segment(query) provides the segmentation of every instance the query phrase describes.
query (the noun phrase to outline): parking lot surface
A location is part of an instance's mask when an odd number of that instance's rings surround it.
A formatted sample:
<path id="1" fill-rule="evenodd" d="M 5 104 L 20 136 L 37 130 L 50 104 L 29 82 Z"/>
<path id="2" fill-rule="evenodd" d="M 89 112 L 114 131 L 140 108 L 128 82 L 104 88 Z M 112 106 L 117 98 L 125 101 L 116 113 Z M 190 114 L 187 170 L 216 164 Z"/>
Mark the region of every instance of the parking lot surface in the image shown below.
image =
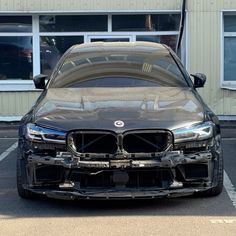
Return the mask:
<path id="1" fill-rule="evenodd" d="M 16 159 L 17 133 L 16 129 L 0 129 L 0 235 L 125 235 L 225 235 L 236 235 L 236 193 L 235 189 L 236 183 L 236 129 L 229 128 L 223 129 L 223 146 L 225 162 L 225 177 L 224 190 L 220 196 L 211 198 L 202 198 L 190 197 L 169 199 L 122 201 L 62 201 L 43 198 L 38 198 L 34 200 L 24 200 L 18 197 L 16 187 L 16 175 L 15 171 Z"/>

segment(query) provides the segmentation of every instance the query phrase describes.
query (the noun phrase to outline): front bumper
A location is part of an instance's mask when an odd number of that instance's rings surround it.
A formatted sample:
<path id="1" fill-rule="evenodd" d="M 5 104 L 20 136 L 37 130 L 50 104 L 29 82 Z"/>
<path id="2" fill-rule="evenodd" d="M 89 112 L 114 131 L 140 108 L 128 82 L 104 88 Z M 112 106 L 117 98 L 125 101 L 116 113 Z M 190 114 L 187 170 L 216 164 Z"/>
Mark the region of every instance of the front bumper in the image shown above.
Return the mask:
<path id="1" fill-rule="evenodd" d="M 198 192 L 205 191 L 215 186 L 214 177 L 216 169 L 218 157 L 217 152 L 207 151 L 197 152 L 199 153 L 184 154 L 179 151 L 169 151 L 151 159 L 150 157 L 134 159 L 129 158 L 95 161 L 97 160 L 80 160 L 79 158 L 67 156 L 67 153 L 62 152 L 55 157 L 38 155 L 32 153 L 27 155 L 27 183 L 22 187 L 34 193 L 46 195 L 47 197 L 67 200 L 80 199 L 148 199 L 166 197 L 170 198 L 191 195 Z M 82 183 L 80 178 L 73 178 L 71 177 L 74 172 L 87 177 L 87 182 L 91 181 L 89 178 L 92 177 L 92 181 L 99 182 L 102 178 L 98 174 L 109 172 L 108 179 L 112 184 L 108 186 L 86 186 Z M 137 174 L 144 172 L 148 174 L 148 178 L 153 178 L 153 187 L 151 184 L 151 180 L 147 183 L 140 183 L 135 182 L 130 185 L 130 180 L 132 176 L 131 172 Z M 57 178 L 50 179 L 50 171 L 59 173 Z M 196 175 L 189 172 L 189 168 L 197 171 Z M 38 176 L 43 173 L 47 175 L 46 178 Z M 155 178 L 155 170 L 157 174 Z M 202 173 L 199 174 L 199 169 Z"/>

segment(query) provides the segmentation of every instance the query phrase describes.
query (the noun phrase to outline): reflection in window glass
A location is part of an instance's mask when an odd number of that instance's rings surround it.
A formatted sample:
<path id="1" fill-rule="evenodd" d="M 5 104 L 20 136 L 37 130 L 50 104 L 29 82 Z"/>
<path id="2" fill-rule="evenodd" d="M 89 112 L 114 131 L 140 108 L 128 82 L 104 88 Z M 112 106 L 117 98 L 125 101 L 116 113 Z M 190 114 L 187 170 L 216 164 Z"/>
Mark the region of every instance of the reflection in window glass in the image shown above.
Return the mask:
<path id="1" fill-rule="evenodd" d="M 103 37 L 105 38 L 93 38 L 92 37 L 91 42 L 101 42 L 99 41 L 106 42 L 129 42 L 129 38 L 128 37 L 126 38 L 116 37 L 118 38 L 114 37 L 116 38 L 109 38 Z"/>
<path id="2" fill-rule="evenodd" d="M 65 51 L 73 45 L 76 44 L 80 44 L 84 42 L 83 36 L 42 36 L 44 37 L 40 37 L 40 48 L 41 56 L 40 54 L 41 60 L 41 73 L 48 75 L 50 75 L 51 74 L 53 69 L 58 61 Z"/>
<path id="3" fill-rule="evenodd" d="M 172 48 L 174 50 L 175 50 L 177 41 L 177 35 L 139 35 L 136 37 L 136 41 L 144 41 L 160 43 L 165 44 Z"/>
<path id="4" fill-rule="evenodd" d="M 112 18 L 112 30 L 115 31 L 176 31 L 179 29 L 180 15 L 181 14 L 147 14 L 145 15 L 113 15 Z"/>
<path id="5" fill-rule="evenodd" d="M 225 37 L 224 50 L 224 80 L 227 81 L 236 81 L 236 37 Z"/>
<path id="6" fill-rule="evenodd" d="M 32 17 L 30 16 L 0 16 L 0 32 L 32 32 Z"/>
<path id="7" fill-rule="evenodd" d="M 27 33 L 28 32 L 32 32 L 32 17 L 30 16 L 0 16 L 0 32 L 10 32 L 15 33 L 19 32 L 19 33 L 23 32 Z"/>
<path id="8" fill-rule="evenodd" d="M 151 81 L 143 79 L 132 77 L 124 77 L 126 76 L 121 77 L 117 77 L 109 76 L 110 77 L 105 77 L 95 78 L 88 80 L 83 81 L 72 84 L 74 85 L 69 85 L 69 86 L 82 88 L 91 87 L 114 87 L 112 88 L 118 87 L 116 88 L 123 87 L 156 87 L 161 85 L 157 82 L 159 81 Z"/>
<path id="9" fill-rule="evenodd" d="M 225 15 L 224 18 L 224 28 L 225 32 L 236 32 L 236 15 Z"/>
<path id="10" fill-rule="evenodd" d="M 15 36 L 10 37 L 10 36 L 6 37 L 2 36 L 0 39 L 0 80 L 9 79 L 22 79 L 26 80 L 32 78 L 32 37 L 22 36 L 15 37 Z"/>
<path id="11" fill-rule="evenodd" d="M 81 52 L 79 51 L 71 53 L 66 59 L 55 77 L 51 81 L 49 85 L 50 88 L 74 87 L 80 87 L 82 81 L 82 86 L 90 86 L 94 87 L 99 86 L 109 87 L 116 86 L 122 87 L 133 86 L 153 86 L 186 87 L 187 85 L 185 80 L 179 68 L 171 56 L 165 51 L 151 54 L 144 52 L 131 51 L 119 49 L 119 55 L 113 53 L 115 51 L 108 51 L 100 52 L 102 51 Z M 114 77 L 119 78 L 128 77 L 122 80 L 114 79 Z M 153 83 L 148 83 L 145 81 L 150 81 Z M 84 83 L 83 81 L 89 81 Z"/>
<path id="12" fill-rule="evenodd" d="M 52 16 L 49 15 L 45 16 L 40 16 L 40 31 L 43 32 L 79 32 L 98 31 L 107 31 L 107 16 L 105 15 L 81 15 L 59 16 Z"/>

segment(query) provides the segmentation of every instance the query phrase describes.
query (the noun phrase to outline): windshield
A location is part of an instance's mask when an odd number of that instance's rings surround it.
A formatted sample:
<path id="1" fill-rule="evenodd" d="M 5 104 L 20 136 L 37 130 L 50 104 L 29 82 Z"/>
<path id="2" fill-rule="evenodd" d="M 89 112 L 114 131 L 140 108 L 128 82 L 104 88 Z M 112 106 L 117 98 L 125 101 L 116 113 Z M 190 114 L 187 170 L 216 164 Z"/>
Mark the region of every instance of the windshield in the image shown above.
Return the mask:
<path id="1" fill-rule="evenodd" d="M 160 87 L 189 87 L 182 73 L 176 63 L 167 51 L 155 52 L 156 53 L 138 52 L 113 52 L 115 51 L 107 52 L 94 52 L 90 52 L 83 53 L 72 53 L 67 57 L 54 78 L 50 81 L 49 86 L 51 88 L 68 88 L 91 87 L 151 87 L 155 86 Z"/>

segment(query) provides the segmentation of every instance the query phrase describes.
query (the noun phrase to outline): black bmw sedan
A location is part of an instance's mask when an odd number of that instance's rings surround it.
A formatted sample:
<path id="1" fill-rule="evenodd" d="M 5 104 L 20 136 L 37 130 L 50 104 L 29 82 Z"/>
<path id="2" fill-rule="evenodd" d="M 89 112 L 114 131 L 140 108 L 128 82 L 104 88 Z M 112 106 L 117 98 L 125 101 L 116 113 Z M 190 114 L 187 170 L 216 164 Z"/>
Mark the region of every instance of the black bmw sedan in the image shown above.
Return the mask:
<path id="1" fill-rule="evenodd" d="M 221 193 L 223 184 L 223 162 L 219 121 L 215 115 L 204 102 L 195 88 L 203 87 L 207 77 L 199 73 L 192 75 L 193 82 L 181 63 L 179 59 L 171 49 L 164 45 L 154 43 L 140 42 L 131 43 L 119 42 L 106 43 L 97 42 L 73 46 L 63 55 L 49 79 L 44 75 L 39 75 L 34 78 L 35 87 L 43 91 L 33 107 L 22 119 L 19 131 L 19 140 L 17 162 L 17 186 L 19 195 L 24 198 L 31 198 L 38 194 L 60 199 L 122 199 L 172 197 L 183 196 L 195 194 L 199 196 L 214 196 Z"/>

